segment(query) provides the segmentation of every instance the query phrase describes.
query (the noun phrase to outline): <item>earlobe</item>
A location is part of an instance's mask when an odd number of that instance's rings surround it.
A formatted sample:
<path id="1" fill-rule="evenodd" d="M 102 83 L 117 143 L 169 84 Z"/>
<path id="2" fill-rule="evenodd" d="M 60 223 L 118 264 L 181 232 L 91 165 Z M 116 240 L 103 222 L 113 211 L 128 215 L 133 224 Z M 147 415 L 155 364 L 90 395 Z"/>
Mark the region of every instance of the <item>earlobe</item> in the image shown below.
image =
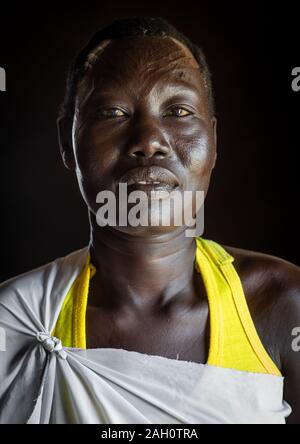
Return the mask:
<path id="1" fill-rule="evenodd" d="M 66 168 L 70 170 L 75 170 L 75 162 L 73 150 L 71 132 L 70 127 L 64 117 L 58 117 L 57 122 L 58 140 L 61 154 L 63 162 Z"/>

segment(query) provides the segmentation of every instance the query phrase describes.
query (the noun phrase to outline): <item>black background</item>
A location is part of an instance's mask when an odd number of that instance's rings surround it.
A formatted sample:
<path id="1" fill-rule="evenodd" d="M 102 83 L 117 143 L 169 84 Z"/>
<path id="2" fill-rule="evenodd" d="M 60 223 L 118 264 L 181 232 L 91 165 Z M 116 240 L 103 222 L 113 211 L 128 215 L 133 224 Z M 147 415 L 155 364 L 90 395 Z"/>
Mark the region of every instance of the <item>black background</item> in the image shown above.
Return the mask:
<path id="1" fill-rule="evenodd" d="M 300 127 L 299 114 L 300 93 L 291 90 L 292 68 L 300 66 L 299 15 L 295 2 L 289 2 L 276 6 L 262 2 L 200 2 L 175 2 L 163 1 L 151 3 L 134 1 L 80 2 L 49 2 L 20 4 L 11 2 L 1 6 L 0 65 L 6 69 L 8 91 L 0 93 L 1 195 L 1 281 L 33 268 L 86 245 L 89 239 L 87 211 L 80 194 L 74 174 L 65 169 L 60 158 L 56 129 L 57 110 L 63 95 L 68 66 L 74 56 L 96 30 L 117 18 L 140 15 L 162 16 L 203 48 L 213 75 L 218 121 L 218 158 L 205 206 L 205 236 L 223 244 L 269 253 L 299 264 L 298 219 L 298 196 L 299 170 L 297 156 Z"/>

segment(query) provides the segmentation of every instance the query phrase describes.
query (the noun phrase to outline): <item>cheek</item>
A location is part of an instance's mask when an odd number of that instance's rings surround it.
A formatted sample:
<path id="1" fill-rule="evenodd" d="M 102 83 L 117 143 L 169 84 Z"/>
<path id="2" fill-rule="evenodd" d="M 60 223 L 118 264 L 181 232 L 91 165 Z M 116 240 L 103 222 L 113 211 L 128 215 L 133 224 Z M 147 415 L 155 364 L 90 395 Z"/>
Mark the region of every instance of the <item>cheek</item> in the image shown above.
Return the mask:
<path id="1" fill-rule="evenodd" d="M 211 145 L 209 141 L 206 137 L 201 137 L 192 144 L 189 153 L 188 166 L 190 173 L 205 173 L 210 167 L 212 155 L 212 149 Z"/>
<path id="2" fill-rule="evenodd" d="M 181 138 L 180 147 L 178 151 L 182 163 L 186 171 L 186 176 L 188 181 L 189 189 L 203 189 L 207 188 L 213 164 L 215 153 L 215 148 L 212 131 L 203 128 L 199 128 L 189 135 Z"/>
<path id="3" fill-rule="evenodd" d="M 100 132 L 90 125 L 83 125 L 74 132 L 73 143 L 76 162 L 76 174 L 79 187 L 83 198 L 90 210 L 95 214 L 99 206 L 96 201 L 96 197 L 100 191 L 112 189 L 113 185 L 111 178 L 115 165 L 119 157 L 118 152 L 112 143 L 112 141 L 102 137 Z"/>
<path id="4" fill-rule="evenodd" d="M 92 184 L 93 183 L 99 187 L 107 181 L 119 156 L 118 151 L 112 142 L 111 138 L 105 137 L 93 126 L 84 124 L 76 134 L 76 139 L 74 144 L 77 170 L 80 175 L 82 181 Z"/>

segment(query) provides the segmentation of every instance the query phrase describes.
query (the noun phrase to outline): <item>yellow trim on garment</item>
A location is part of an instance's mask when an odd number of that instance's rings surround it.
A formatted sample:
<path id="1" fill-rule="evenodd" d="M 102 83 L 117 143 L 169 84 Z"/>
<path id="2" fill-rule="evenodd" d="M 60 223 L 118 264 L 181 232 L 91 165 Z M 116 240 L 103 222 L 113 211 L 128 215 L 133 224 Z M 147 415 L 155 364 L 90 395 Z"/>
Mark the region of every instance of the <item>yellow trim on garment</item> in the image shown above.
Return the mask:
<path id="1" fill-rule="evenodd" d="M 97 269 L 90 263 L 90 255 L 88 254 L 85 266 L 73 283 L 65 299 L 53 332 L 51 334 L 60 339 L 65 347 L 72 347 L 86 349 L 86 311 L 88 296 L 89 284 L 90 280 L 94 275 Z"/>
<path id="2" fill-rule="evenodd" d="M 240 279 L 233 265 L 234 258 L 222 247 L 214 241 L 198 237 L 196 240 L 197 246 L 195 263 L 197 271 L 201 273 L 207 292 L 209 303 L 210 313 L 211 335 L 208 364 L 243 371 L 271 374 L 281 376 L 281 373 L 266 351 L 258 335 L 249 311 Z"/>
<path id="3" fill-rule="evenodd" d="M 281 372 L 269 356 L 258 335 L 249 311 L 240 279 L 233 265 L 234 258 L 220 245 L 213 241 L 199 236 L 196 240 L 195 270 L 201 274 L 207 293 L 210 315 L 210 344 L 207 364 L 222 367 L 243 371 L 262 373 L 281 376 Z M 90 255 L 88 254 L 85 266 L 74 282 L 66 297 L 52 335 L 60 338 L 64 346 L 86 349 L 86 311 L 88 296 L 89 283 L 96 271 L 95 267 L 90 263 Z"/>

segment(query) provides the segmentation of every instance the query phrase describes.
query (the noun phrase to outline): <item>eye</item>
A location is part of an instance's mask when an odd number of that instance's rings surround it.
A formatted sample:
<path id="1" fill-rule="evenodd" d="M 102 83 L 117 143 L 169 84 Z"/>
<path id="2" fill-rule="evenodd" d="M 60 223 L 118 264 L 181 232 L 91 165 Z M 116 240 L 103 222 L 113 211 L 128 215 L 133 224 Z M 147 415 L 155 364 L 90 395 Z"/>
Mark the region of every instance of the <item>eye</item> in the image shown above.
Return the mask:
<path id="1" fill-rule="evenodd" d="M 167 116 L 174 115 L 177 117 L 185 117 L 189 115 L 192 115 L 193 113 L 182 107 L 177 106 L 170 109 L 166 114 Z"/>
<path id="2" fill-rule="evenodd" d="M 105 108 L 99 109 L 97 110 L 97 114 L 102 117 L 112 118 L 117 117 L 122 117 L 126 116 L 126 113 L 122 110 L 118 108 L 113 107 L 111 108 Z"/>

